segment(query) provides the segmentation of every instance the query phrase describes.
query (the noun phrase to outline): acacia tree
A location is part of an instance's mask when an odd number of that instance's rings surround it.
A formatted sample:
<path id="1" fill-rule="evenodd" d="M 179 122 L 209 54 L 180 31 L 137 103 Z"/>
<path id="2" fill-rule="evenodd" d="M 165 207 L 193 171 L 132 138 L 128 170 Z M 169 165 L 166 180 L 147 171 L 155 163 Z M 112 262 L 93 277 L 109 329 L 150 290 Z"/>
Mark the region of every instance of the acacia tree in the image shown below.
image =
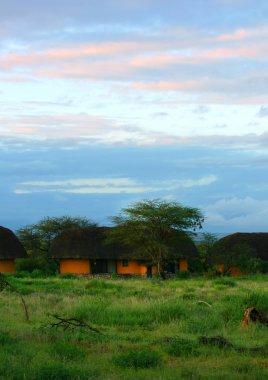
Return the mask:
<path id="1" fill-rule="evenodd" d="M 110 239 L 117 241 L 129 246 L 142 256 L 146 257 L 150 257 L 152 265 L 156 265 L 158 273 L 163 277 L 163 267 L 166 261 L 172 258 L 185 237 L 182 231 L 189 233 L 201 228 L 204 218 L 200 210 L 196 208 L 183 206 L 176 202 L 170 202 L 157 199 L 153 200 L 145 200 L 135 203 L 131 206 L 122 210 L 119 216 L 111 217 L 115 227 L 110 232 Z"/>
<path id="2" fill-rule="evenodd" d="M 28 254 L 32 259 L 32 267 L 40 269 L 46 265 L 48 261 L 47 254 L 50 248 L 53 239 L 65 230 L 75 228 L 96 227 L 95 223 L 85 218 L 79 217 L 61 216 L 63 217 L 48 217 L 44 218 L 37 223 L 36 224 L 28 225 L 18 230 L 16 233 L 20 240 L 24 246 Z M 23 262 L 28 259 L 24 259 L 20 261 Z"/>

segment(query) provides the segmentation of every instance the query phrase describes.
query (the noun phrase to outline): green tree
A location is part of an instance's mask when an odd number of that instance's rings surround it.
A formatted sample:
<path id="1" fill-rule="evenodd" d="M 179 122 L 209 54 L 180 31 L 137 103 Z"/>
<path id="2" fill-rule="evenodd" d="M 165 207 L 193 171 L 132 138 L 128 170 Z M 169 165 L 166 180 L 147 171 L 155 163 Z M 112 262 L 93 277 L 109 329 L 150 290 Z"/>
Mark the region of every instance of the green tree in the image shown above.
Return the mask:
<path id="1" fill-rule="evenodd" d="M 178 253 L 179 246 L 186 237 L 185 231 L 189 233 L 201 228 L 204 218 L 200 210 L 196 208 L 186 207 L 176 202 L 169 202 L 156 199 L 154 200 L 145 200 L 138 202 L 127 208 L 122 209 L 121 214 L 112 218 L 115 228 L 110 231 L 110 238 L 115 241 L 118 241 L 128 246 L 144 257 L 150 257 L 152 264 L 157 266 L 158 273 L 163 277 L 163 269 L 165 262 L 175 257 L 175 253 Z"/>
<path id="2" fill-rule="evenodd" d="M 213 271 L 215 267 L 214 257 L 214 253 L 213 249 L 214 245 L 218 239 L 217 236 L 211 233 L 202 233 L 202 238 L 198 244 L 197 249 L 198 247 L 199 259 L 202 265 L 203 271 L 206 272 Z"/>
<path id="3" fill-rule="evenodd" d="M 35 224 L 25 226 L 17 231 L 17 235 L 24 246 L 30 258 L 23 259 L 19 261 L 18 266 L 21 270 L 28 268 L 27 270 L 40 269 L 48 272 L 51 268 L 47 255 L 53 239 L 65 230 L 73 228 L 95 227 L 97 225 L 86 218 L 78 217 L 63 216 L 61 217 L 48 217 L 44 218 Z"/>

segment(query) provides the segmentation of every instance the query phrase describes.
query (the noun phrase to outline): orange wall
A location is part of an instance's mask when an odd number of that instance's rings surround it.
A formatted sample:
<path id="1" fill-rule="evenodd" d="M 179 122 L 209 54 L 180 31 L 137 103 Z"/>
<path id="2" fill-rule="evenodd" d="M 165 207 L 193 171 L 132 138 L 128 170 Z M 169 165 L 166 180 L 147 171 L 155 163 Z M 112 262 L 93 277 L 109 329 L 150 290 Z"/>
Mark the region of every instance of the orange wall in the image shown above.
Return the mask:
<path id="1" fill-rule="evenodd" d="M 60 273 L 86 274 L 90 274 L 90 261 L 87 259 L 60 259 Z M 128 261 L 128 266 L 124 267 L 121 260 L 117 260 L 117 274 L 131 274 L 146 275 L 147 271 L 147 267 L 141 264 L 137 261 Z M 156 268 L 154 265 L 152 268 L 152 275 L 156 274 Z"/>
<path id="2" fill-rule="evenodd" d="M 60 262 L 60 273 L 64 273 L 81 274 L 89 274 L 90 272 L 90 264 L 89 259 L 61 259 Z"/>
<path id="3" fill-rule="evenodd" d="M 15 272 L 15 263 L 13 259 L 11 260 L 2 260 L 1 258 L 0 263 L 0 272 L 5 273 Z"/>
<path id="4" fill-rule="evenodd" d="M 147 266 L 139 263 L 138 261 L 128 261 L 128 266 L 126 266 L 126 267 L 122 265 L 122 260 L 119 260 L 117 263 L 117 273 L 120 274 L 135 274 L 146 275 L 147 271 Z M 156 273 L 156 269 L 154 265 L 152 268 L 152 275 Z"/>
<path id="5" fill-rule="evenodd" d="M 179 262 L 179 268 L 180 272 L 187 271 L 188 271 L 188 260 L 186 259 L 180 259 Z"/>
<path id="6" fill-rule="evenodd" d="M 231 267 L 229 271 L 230 275 L 234 276 L 238 276 L 241 275 L 241 272 L 239 267 Z"/>
<path id="7" fill-rule="evenodd" d="M 233 276 L 237 276 L 241 275 L 241 271 L 239 267 L 231 267 L 228 272 L 229 274 Z M 223 264 L 219 264 L 218 269 L 220 273 L 223 273 L 224 268 Z"/>
<path id="8" fill-rule="evenodd" d="M 140 265 L 138 261 L 128 261 L 128 266 L 123 266 L 122 261 L 123 260 L 119 260 L 117 263 L 117 273 L 120 274 L 145 274 L 147 270 L 146 266 Z"/>

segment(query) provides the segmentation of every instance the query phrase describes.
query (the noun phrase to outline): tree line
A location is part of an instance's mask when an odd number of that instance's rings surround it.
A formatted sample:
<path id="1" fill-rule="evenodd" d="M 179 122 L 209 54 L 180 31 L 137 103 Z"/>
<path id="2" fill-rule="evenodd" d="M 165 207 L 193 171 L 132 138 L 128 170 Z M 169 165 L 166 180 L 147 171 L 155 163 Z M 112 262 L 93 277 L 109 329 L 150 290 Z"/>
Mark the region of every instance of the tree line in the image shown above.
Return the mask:
<path id="1" fill-rule="evenodd" d="M 200 209 L 182 205 L 177 202 L 170 202 L 158 199 L 137 202 L 122 210 L 118 215 L 111 218 L 113 228 L 108 231 L 107 241 L 119 243 L 126 246 L 130 246 L 135 253 L 150 259 L 152 264 L 156 266 L 158 273 L 162 276 L 164 266 L 177 252 L 185 237 L 193 238 L 195 233 L 203 227 L 204 216 Z M 99 226 L 92 220 L 81 217 L 61 216 L 63 217 L 47 217 L 34 224 L 28 225 L 18 230 L 17 235 L 28 253 L 28 258 L 19 260 L 17 269 L 31 271 L 38 270 L 48 274 L 56 273 L 58 268 L 56 262 L 48 258 L 48 253 L 53 239 L 67 229 L 76 228 L 95 228 Z M 197 272 L 202 272 L 216 274 L 218 270 L 217 263 L 222 262 L 227 273 L 231 266 L 238 265 L 248 269 L 257 265 L 250 260 L 253 252 L 249 247 L 237 247 L 227 254 L 221 246 L 217 246 L 217 236 L 205 232 L 201 241 L 197 244 L 198 252 L 198 257 L 190 260 L 192 269 Z"/>

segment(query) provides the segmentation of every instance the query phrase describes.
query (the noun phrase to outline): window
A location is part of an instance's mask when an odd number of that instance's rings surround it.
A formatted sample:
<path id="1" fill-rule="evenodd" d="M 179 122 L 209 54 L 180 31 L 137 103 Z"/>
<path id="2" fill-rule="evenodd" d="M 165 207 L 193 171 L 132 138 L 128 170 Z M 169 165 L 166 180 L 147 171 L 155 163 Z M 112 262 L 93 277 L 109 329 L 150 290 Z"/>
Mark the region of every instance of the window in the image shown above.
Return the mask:
<path id="1" fill-rule="evenodd" d="M 128 260 L 122 260 L 122 266 L 124 267 L 128 267 Z"/>

